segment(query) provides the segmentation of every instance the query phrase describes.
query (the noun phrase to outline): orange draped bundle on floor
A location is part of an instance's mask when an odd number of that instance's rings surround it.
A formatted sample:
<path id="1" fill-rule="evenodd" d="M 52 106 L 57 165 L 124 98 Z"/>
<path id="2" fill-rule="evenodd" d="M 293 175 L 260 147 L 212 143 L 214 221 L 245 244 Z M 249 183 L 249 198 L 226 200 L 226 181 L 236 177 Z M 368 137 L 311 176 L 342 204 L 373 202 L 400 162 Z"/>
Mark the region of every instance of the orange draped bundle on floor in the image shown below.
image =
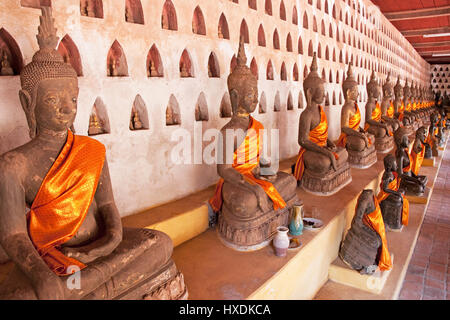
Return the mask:
<path id="1" fill-rule="evenodd" d="M 388 250 L 384 222 L 379 204 L 377 199 L 374 195 L 375 210 L 372 212 L 363 216 L 363 223 L 364 223 L 378 233 L 382 241 L 381 251 L 379 257 L 378 266 L 382 272 L 383 271 L 391 269 L 392 265 L 390 254 Z"/>
<path id="2" fill-rule="evenodd" d="M 328 134 L 328 125 L 326 115 L 322 107 L 323 106 L 319 106 L 321 119 L 319 124 L 315 128 L 310 131 L 309 136 L 309 140 L 314 143 L 324 148 L 327 144 Z M 304 172 L 304 164 L 303 157 L 306 149 L 300 147 L 299 153 L 296 162 L 294 171 L 294 175 L 297 180 L 301 180 Z M 335 158 L 338 158 L 337 154 L 335 154 Z"/>
<path id="3" fill-rule="evenodd" d="M 376 100 L 376 107 L 372 110 L 371 119 L 378 122 L 381 120 L 381 109 L 380 105 Z M 367 131 L 369 127 L 369 123 L 366 121 L 365 125 L 364 130 Z"/>
<path id="4" fill-rule="evenodd" d="M 418 153 L 415 152 L 413 148 L 411 151 L 411 157 L 412 161 L 411 170 L 415 175 L 418 175 L 420 168 L 423 162 L 425 150 L 425 147 L 422 143 L 422 148 L 420 152 Z"/>
<path id="5" fill-rule="evenodd" d="M 409 217 L 409 201 L 402 195 L 403 202 L 402 213 L 402 224 L 406 226 L 408 225 Z M 388 189 L 395 191 L 399 191 L 398 190 L 400 183 L 400 179 L 398 179 L 398 174 L 395 172 L 393 172 L 395 178 L 388 185 Z M 377 197 L 378 202 L 380 203 L 387 198 L 390 194 L 384 191 L 383 188 L 382 181 L 380 184 L 380 191 Z"/>
<path id="6" fill-rule="evenodd" d="M 274 210 L 282 209 L 287 205 L 271 182 L 264 180 L 258 179 L 252 174 L 252 170 L 259 165 L 261 144 L 260 131 L 265 127 L 259 122 L 250 116 L 250 120 L 247 134 L 244 140 L 234 153 L 233 158 L 233 168 L 243 175 L 244 179 L 251 184 L 257 184 L 261 186 L 272 201 L 273 203 Z M 214 196 L 209 201 L 210 204 L 214 212 L 220 212 L 223 203 L 222 192 L 224 181 L 221 177 L 217 185 Z"/>
<path id="7" fill-rule="evenodd" d="M 44 179 L 27 216 L 28 231 L 31 239 L 39 254 L 53 272 L 59 275 L 65 275 L 69 266 L 74 265 L 82 269 L 86 266 L 75 259 L 66 256 L 58 250 L 58 246 L 65 243 L 75 235 L 85 218 L 96 191 L 105 158 L 105 148 L 103 144 L 91 138 L 83 136 L 75 136 L 69 130 L 66 143 Z"/>

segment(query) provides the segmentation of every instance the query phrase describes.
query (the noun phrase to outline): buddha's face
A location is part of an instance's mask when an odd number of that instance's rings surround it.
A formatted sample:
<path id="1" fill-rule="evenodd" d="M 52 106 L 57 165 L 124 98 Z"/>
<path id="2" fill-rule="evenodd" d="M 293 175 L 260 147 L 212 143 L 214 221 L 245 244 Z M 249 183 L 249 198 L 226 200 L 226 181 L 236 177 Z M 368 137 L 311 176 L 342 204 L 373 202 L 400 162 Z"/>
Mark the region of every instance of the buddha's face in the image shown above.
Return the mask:
<path id="1" fill-rule="evenodd" d="M 356 101 L 359 95 L 359 94 L 357 86 L 353 86 L 353 87 L 347 90 L 347 98 L 350 100 Z"/>
<path id="2" fill-rule="evenodd" d="M 240 93 L 241 94 L 240 99 L 240 106 L 244 108 L 246 112 L 251 113 L 256 109 L 258 102 L 258 89 L 256 83 L 255 84 L 251 83 L 252 84 L 246 85 Z"/>
<path id="3" fill-rule="evenodd" d="M 324 85 L 322 81 L 321 80 L 313 90 L 312 95 L 312 101 L 318 104 L 322 104 L 324 102 L 325 96 L 325 92 Z"/>
<path id="4" fill-rule="evenodd" d="M 36 121 L 38 127 L 47 129 L 51 131 L 63 131 L 68 129 L 73 125 L 77 110 L 77 99 L 79 90 L 78 87 L 77 79 L 67 78 L 61 79 L 45 79 L 40 82 L 37 89 L 35 113 Z"/>

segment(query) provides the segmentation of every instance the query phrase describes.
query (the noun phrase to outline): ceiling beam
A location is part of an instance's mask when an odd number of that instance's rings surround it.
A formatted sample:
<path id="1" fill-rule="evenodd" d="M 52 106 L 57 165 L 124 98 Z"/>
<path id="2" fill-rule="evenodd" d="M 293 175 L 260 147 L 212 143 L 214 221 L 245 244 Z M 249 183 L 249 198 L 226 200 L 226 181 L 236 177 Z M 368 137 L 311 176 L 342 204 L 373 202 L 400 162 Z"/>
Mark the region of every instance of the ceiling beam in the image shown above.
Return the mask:
<path id="1" fill-rule="evenodd" d="M 400 31 L 403 35 L 405 37 L 409 37 L 422 36 L 428 34 L 450 33 L 450 27 L 440 27 L 436 28 L 417 29 L 413 30 L 406 30 Z"/>
<path id="2" fill-rule="evenodd" d="M 413 47 L 418 48 L 429 48 L 445 46 L 450 46 L 450 41 L 443 41 L 439 42 L 427 42 L 415 43 L 411 43 Z"/>
<path id="3" fill-rule="evenodd" d="M 413 19 L 428 18 L 432 18 L 446 16 L 450 15 L 450 6 L 443 6 L 441 7 L 429 8 L 412 10 L 392 12 L 385 12 L 383 13 L 387 19 L 391 21 L 406 20 Z"/>

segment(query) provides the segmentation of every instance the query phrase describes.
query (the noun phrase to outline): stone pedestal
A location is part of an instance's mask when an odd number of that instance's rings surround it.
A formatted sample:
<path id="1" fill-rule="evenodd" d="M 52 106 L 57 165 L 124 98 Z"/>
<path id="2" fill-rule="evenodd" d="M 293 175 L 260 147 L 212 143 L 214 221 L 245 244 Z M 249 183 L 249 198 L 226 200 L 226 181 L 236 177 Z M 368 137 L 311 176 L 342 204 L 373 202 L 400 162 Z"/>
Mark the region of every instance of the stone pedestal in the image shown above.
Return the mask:
<path id="1" fill-rule="evenodd" d="M 424 193 L 421 195 L 416 195 L 406 192 L 405 197 L 406 198 L 407 198 L 410 203 L 425 204 L 427 204 L 431 195 L 431 192 L 429 187 L 426 187 Z"/>
<path id="2" fill-rule="evenodd" d="M 393 136 L 389 136 L 387 135 L 382 138 L 375 138 L 375 147 L 376 151 L 383 154 L 388 153 L 394 148 L 394 141 Z"/>
<path id="3" fill-rule="evenodd" d="M 335 171 L 332 169 L 325 174 L 318 174 L 306 168 L 305 169 L 301 182 L 301 186 L 302 186 L 304 190 L 310 193 L 321 196 L 328 196 L 334 194 L 340 190 L 352 181 L 351 170 L 347 161 L 339 168 Z"/>
<path id="4" fill-rule="evenodd" d="M 361 169 L 365 169 L 370 167 L 375 163 L 377 162 L 377 154 L 374 145 L 373 145 L 360 152 L 354 151 L 347 149 L 348 155 L 348 162 L 350 166 L 356 168 Z"/>
<path id="5" fill-rule="evenodd" d="M 288 226 L 289 220 L 289 214 L 290 208 L 294 205 L 302 204 L 295 193 L 286 203 L 286 207 L 279 210 L 273 210 L 265 213 L 257 212 L 255 216 L 250 219 L 245 219 L 238 217 L 231 212 L 224 203 L 218 217 L 218 223 L 217 230 L 219 238 L 223 244 L 230 248 L 240 251 L 251 251 L 258 250 L 268 245 L 271 241 L 276 232 L 278 226 Z"/>

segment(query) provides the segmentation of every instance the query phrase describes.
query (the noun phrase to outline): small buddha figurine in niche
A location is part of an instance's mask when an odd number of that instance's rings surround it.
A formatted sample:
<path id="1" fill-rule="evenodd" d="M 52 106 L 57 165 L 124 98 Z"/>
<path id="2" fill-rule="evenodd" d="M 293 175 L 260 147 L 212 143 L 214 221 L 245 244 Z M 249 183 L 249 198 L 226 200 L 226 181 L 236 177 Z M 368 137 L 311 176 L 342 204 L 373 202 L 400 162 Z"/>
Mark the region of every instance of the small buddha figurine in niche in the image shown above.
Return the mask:
<path id="1" fill-rule="evenodd" d="M 262 133 L 263 125 L 251 116 L 258 103 L 258 96 L 257 79 L 246 65 L 246 57 L 244 47 L 244 39 L 241 35 L 236 67 L 228 77 L 227 82 L 233 114 L 230 121 L 222 128 L 219 138 L 224 141 L 218 151 L 222 155 L 224 164 L 217 164 L 217 172 L 221 178 L 218 182 L 214 196 L 208 201 L 214 212 L 218 214 L 218 235 L 224 244 L 234 249 L 244 251 L 258 249 L 269 244 L 272 236 L 279 226 L 287 226 L 289 221 L 289 210 L 292 206 L 301 204 L 296 193 L 296 181 L 292 175 L 282 172 L 274 172 L 267 167 L 259 151 L 262 147 Z M 228 163 L 229 153 L 233 150 L 233 163 Z M 230 140 L 227 135 L 231 133 L 242 132 L 243 134 L 236 134 Z"/>
<path id="2" fill-rule="evenodd" d="M 347 77 L 343 82 L 343 90 L 345 101 L 341 111 L 341 130 L 342 132 L 336 144 L 337 147 L 346 147 L 348 154 L 348 161 L 350 166 L 358 168 L 367 168 L 376 163 L 377 159 L 374 143 L 376 138 L 371 134 L 364 131 L 362 127 L 360 127 L 361 119 L 361 114 L 357 103 L 357 99 L 359 94 L 358 89 L 358 84 L 355 79 L 352 68 L 352 62 L 351 62 L 348 70 Z"/>
<path id="3" fill-rule="evenodd" d="M 180 77 L 190 77 L 189 73 L 187 69 L 186 63 L 183 60 L 180 64 Z"/>
<path id="4" fill-rule="evenodd" d="M 143 129 L 143 125 L 140 119 L 140 118 L 139 114 L 137 110 L 133 109 L 132 116 L 132 118 L 130 122 L 130 129 L 133 130 L 138 130 Z"/>
<path id="5" fill-rule="evenodd" d="M 123 228 L 112 191 L 105 146 L 92 138 L 75 135 L 69 130 L 76 116 L 78 91 L 78 83 L 76 71 L 63 61 L 62 57 L 55 49 L 58 41 L 50 7 L 41 7 L 42 12 L 41 23 L 37 37 L 40 49 L 34 55 L 31 62 L 21 70 L 21 88 L 19 97 L 28 121 L 31 141 L 0 156 L 0 257 L 5 255 L 16 265 L 0 285 L 0 299 L 133 299 L 186 298 L 187 293 L 182 276 L 171 259 L 173 247 L 171 239 L 163 232 L 147 229 Z M 79 271 L 80 290 L 67 285 L 67 276 L 73 271 Z M 26 206 L 30 209 L 26 215 Z"/>
<path id="6" fill-rule="evenodd" d="M 392 85 L 390 81 L 390 71 L 387 77 L 386 82 L 383 86 L 383 96 L 381 106 L 382 120 L 391 128 L 391 132 L 395 132 L 400 126 L 400 122 L 394 116 L 395 112 L 395 108 L 393 102 L 393 97 L 394 93 Z"/>
<path id="7" fill-rule="evenodd" d="M 89 126 L 88 133 L 90 135 L 96 135 L 105 133 L 105 130 L 104 130 L 100 120 L 99 120 L 97 115 L 96 112 L 93 112 L 90 116 Z"/>
<path id="8" fill-rule="evenodd" d="M 421 195 L 424 193 L 427 181 L 427 176 L 416 175 L 411 171 L 413 163 L 412 159 L 409 152 L 409 143 L 408 132 L 402 127 L 395 132 L 394 136 L 396 147 L 395 155 L 397 163 L 397 170 L 398 176 L 400 180 L 400 184 L 399 189 L 402 189 L 404 192 L 415 195 Z"/>
<path id="9" fill-rule="evenodd" d="M 1 56 L 1 68 L 0 75 L 5 76 L 10 76 L 14 75 L 14 72 L 10 64 L 9 58 L 5 49 L 2 53 Z"/>
<path id="10" fill-rule="evenodd" d="M 325 97 L 324 88 L 324 80 L 318 75 L 318 70 L 316 53 L 314 53 L 310 72 L 304 81 L 303 86 L 306 95 L 307 105 L 305 109 L 300 115 L 298 140 L 300 147 L 299 155 L 293 168 L 293 174 L 305 190 L 311 193 L 319 195 L 330 195 L 335 193 L 352 181 L 351 174 L 349 165 L 347 161 L 348 154 L 345 148 L 336 146 L 332 141 L 328 139 L 328 124 L 326 115 L 322 106 Z"/>
<path id="11" fill-rule="evenodd" d="M 355 214 L 352 220 L 351 226 L 341 244 L 339 252 L 339 257 L 349 266 L 362 274 L 373 274 L 378 268 L 382 271 L 391 269 L 392 263 L 389 251 L 387 245 L 386 232 L 380 206 L 376 197 L 371 189 L 364 189 L 358 198 L 355 210 Z"/>
<path id="12" fill-rule="evenodd" d="M 385 225 L 392 230 L 401 230 L 404 224 L 407 227 L 409 219 L 409 203 L 402 192 L 399 191 L 399 182 L 397 170 L 397 163 L 395 158 L 391 153 L 384 157 L 384 168 L 385 170 L 383 174 L 380 186 L 380 191 L 377 197 L 378 202 L 379 202 Z"/>
<path id="13" fill-rule="evenodd" d="M 119 75 L 118 73 L 118 69 L 117 60 L 114 56 L 111 56 L 111 57 L 108 68 L 108 76 L 115 77 Z"/>
<path id="14" fill-rule="evenodd" d="M 366 117 L 364 130 L 370 133 L 375 136 L 375 147 L 378 152 L 382 153 L 386 153 L 390 151 L 394 146 L 391 129 L 382 119 L 381 106 L 377 100 L 380 95 L 381 90 L 376 78 L 374 70 L 372 73 L 371 78 L 366 87 L 368 96 L 368 100 L 365 107 L 365 113 Z"/>
<path id="15" fill-rule="evenodd" d="M 223 36 L 222 30 L 222 26 L 219 22 L 218 31 L 218 37 L 221 39 L 225 38 Z"/>
<path id="16" fill-rule="evenodd" d="M 125 6 L 125 18 L 127 22 L 134 23 L 134 19 L 132 10 L 127 6 Z"/>
<path id="17" fill-rule="evenodd" d="M 158 71 L 156 70 L 155 65 L 155 64 L 152 59 L 149 59 L 149 68 L 147 73 L 148 77 L 159 77 Z"/>

